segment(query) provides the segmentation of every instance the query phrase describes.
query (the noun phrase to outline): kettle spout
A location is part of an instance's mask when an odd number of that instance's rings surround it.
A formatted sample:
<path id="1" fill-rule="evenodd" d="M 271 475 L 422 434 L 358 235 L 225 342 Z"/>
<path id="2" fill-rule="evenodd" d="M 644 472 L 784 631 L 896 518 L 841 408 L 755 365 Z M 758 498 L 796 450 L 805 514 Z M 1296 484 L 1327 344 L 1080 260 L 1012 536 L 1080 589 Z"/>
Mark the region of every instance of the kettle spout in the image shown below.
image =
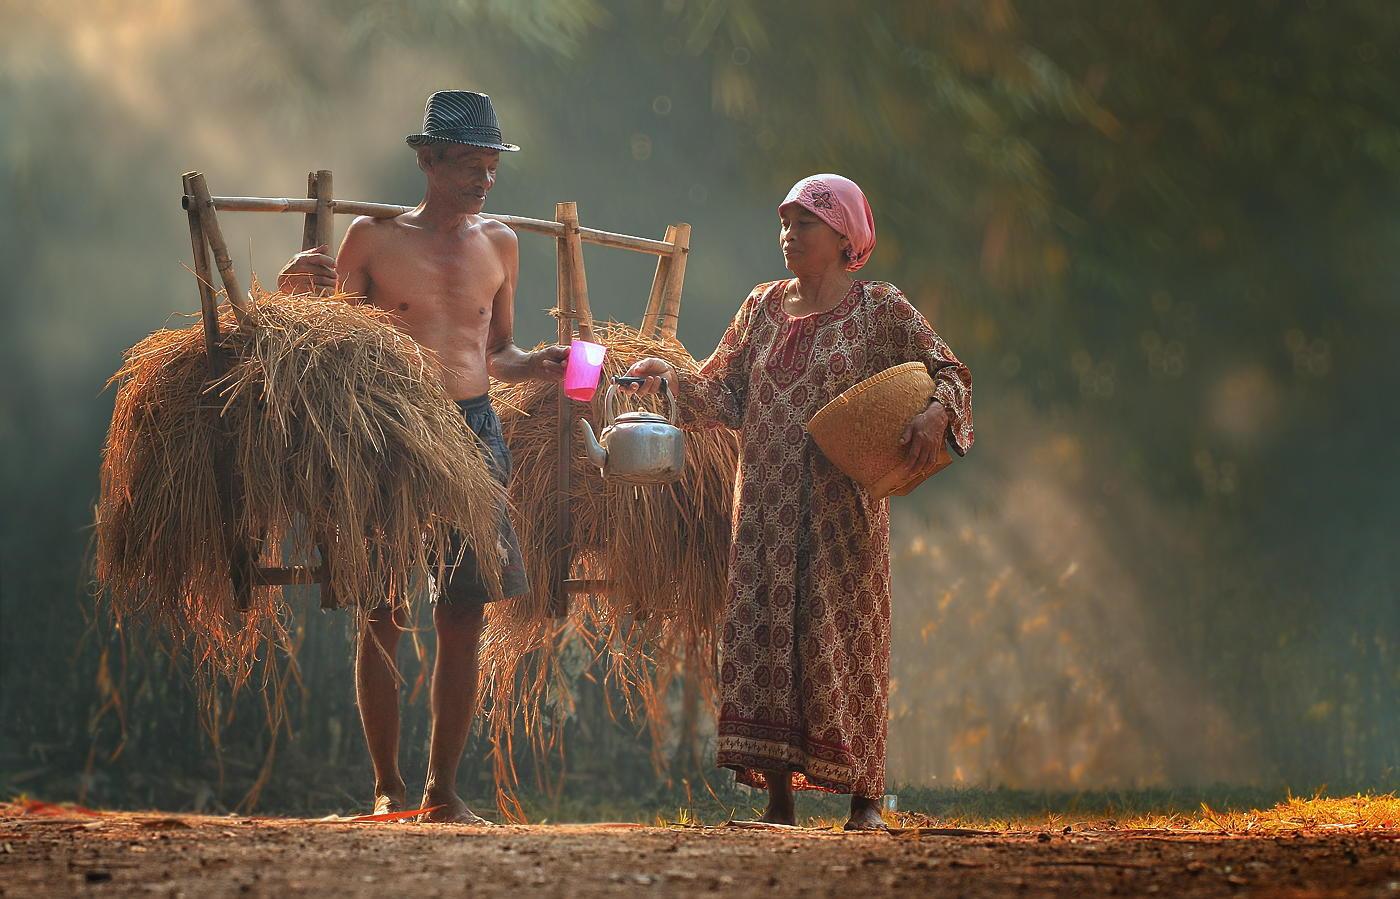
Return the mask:
<path id="1" fill-rule="evenodd" d="M 578 430 L 585 443 L 585 449 L 588 457 L 593 464 L 601 470 L 605 469 L 607 460 L 607 453 L 604 447 L 597 440 L 590 424 L 586 419 L 580 418 L 578 422 Z"/>

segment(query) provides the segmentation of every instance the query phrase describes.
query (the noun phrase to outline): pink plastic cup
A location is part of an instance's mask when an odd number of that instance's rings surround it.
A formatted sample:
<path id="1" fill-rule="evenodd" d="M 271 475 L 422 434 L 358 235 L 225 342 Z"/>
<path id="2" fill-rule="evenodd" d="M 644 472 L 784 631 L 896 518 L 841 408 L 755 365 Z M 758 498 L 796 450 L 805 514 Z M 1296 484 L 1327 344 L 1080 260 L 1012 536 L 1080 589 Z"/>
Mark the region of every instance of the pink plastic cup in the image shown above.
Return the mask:
<path id="1" fill-rule="evenodd" d="M 595 392 L 601 376 L 606 349 L 603 345 L 580 340 L 571 341 L 564 377 L 564 390 L 566 395 L 576 401 L 586 402 L 591 400 Z"/>

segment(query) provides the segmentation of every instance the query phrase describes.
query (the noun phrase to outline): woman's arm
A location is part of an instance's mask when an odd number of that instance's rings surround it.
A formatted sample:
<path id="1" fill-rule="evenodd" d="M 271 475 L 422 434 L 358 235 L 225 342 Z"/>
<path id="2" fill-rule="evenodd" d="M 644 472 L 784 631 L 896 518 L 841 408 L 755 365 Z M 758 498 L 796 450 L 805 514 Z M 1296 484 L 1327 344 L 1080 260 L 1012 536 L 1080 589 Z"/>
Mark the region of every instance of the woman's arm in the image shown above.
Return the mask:
<path id="1" fill-rule="evenodd" d="M 909 439 L 914 441 L 920 433 L 929 438 L 936 450 L 935 432 L 946 433 L 958 455 L 965 455 L 975 440 L 972 411 L 972 379 L 970 371 L 955 355 L 922 315 L 897 289 L 891 288 L 888 305 L 884 307 L 887 325 L 885 346 L 880 348 L 889 358 L 887 367 L 904 362 L 923 361 L 934 379 L 934 397 L 928 410 L 910 422 Z"/>
<path id="2" fill-rule="evenodd" d="M 659 388 L 659 377 L 666 377 L 675 393 L 681 424 L 693 428 L 722 426 L 736 431 L 741 427 L 747 405 L 747 389 L 750 375 L 748 345 L 753 315 L 761 303 L 761 288 L 756 288 L 742 304 L 714 352 L 695 372 L 679 372 L 669 363 L 653 357 L 640 360 L 629 369 L 629 376 L 648 378 L 647 383 L 632 389 L 644 395 L 654 394 Z"/>

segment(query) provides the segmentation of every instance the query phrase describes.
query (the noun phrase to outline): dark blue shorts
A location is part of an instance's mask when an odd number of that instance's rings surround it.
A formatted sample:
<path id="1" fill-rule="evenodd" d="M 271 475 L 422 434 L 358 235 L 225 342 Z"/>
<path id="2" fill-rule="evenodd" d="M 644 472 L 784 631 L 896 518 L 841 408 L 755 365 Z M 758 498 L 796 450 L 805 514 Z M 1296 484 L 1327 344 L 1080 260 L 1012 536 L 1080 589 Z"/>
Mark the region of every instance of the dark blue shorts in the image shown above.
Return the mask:
<path id="1" fill-rule="evenodd" d="M 456 401 L 468 425 L 481 442 L 491 472 L 502 485 L 508 484 L 512 465 L 511 455 L 503 436 L 500 421 L 491 404 L 489 394 L 471 399 Z M 446 568 L 446 581 L 437 592 L 436 600 L 447 604 L 484 604 L 491 600 L 479 574 L 475 556 L 469 548 L 463 554 L 460 564 Z M 504 507 L 500 511 L 498 549 L 503 556 L 502 583 L 502 598 L 516 597 L 528 593 L 529 587 L 517 534 L 510 521 L 507 511 Z M 460 536 L 453 535 L 450 558 L 454 558 L 462 544 Z"/>

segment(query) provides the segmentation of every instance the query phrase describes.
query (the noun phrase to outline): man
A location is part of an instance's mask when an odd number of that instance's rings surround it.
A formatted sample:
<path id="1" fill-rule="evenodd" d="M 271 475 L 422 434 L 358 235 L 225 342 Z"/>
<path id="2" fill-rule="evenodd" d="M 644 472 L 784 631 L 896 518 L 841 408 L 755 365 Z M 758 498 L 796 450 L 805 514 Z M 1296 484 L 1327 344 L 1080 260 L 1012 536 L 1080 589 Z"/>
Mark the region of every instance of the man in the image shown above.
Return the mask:
<path id="1" fill-rule="evenodd" d="M 527 353 L 513 343 L 513 303 L 518 274 L 518 239 L 509 227 L 480 215 L 494 182 L 500 153 L 520 149 L 504 142 L 489 96 L 467 91 L 439 91 L 427 103 L 422 133 L 407 138 L 427 179 L 425 198 L 415 209 L 389 219 L 358 218 L 350 225 L 336 259 L 322 246 L 296 255 L 279 274 L 278 287 L 285 294 L 335 286 L 391 313 L 400 328 L 437 355 L 445 387 L 461 408 L 469 425 L 488 448 L 494 472 L 503 484 L 509 476 L 510 456 L 488 396 L 489 376 L 508 382 L 561 379 L 568 348 L 554 345 Z M 431 690 L 432 733 L 423 807 L 436 807 L 425 819 L 438 822 L 487 823 L 469 810 L 455 790 L 457 770 L 468 736 L 476 700 L 479 642 L 488 594 L 469 559 L 454 570 L 433 604 L 437 647 Z M 400 613 L 383 604 L 373 613 L 357 647 L 356 677 L 357 699 L 375 772 L 375 814 L 404 809 L 406 789 L 398 764 L 399 713 L 398 679 L 392 663 L 403 624 Z M 507 554 L 502 586 L 505 598 L 528 591 L 516 536 L 502 510 L 502 551 Z"/>

